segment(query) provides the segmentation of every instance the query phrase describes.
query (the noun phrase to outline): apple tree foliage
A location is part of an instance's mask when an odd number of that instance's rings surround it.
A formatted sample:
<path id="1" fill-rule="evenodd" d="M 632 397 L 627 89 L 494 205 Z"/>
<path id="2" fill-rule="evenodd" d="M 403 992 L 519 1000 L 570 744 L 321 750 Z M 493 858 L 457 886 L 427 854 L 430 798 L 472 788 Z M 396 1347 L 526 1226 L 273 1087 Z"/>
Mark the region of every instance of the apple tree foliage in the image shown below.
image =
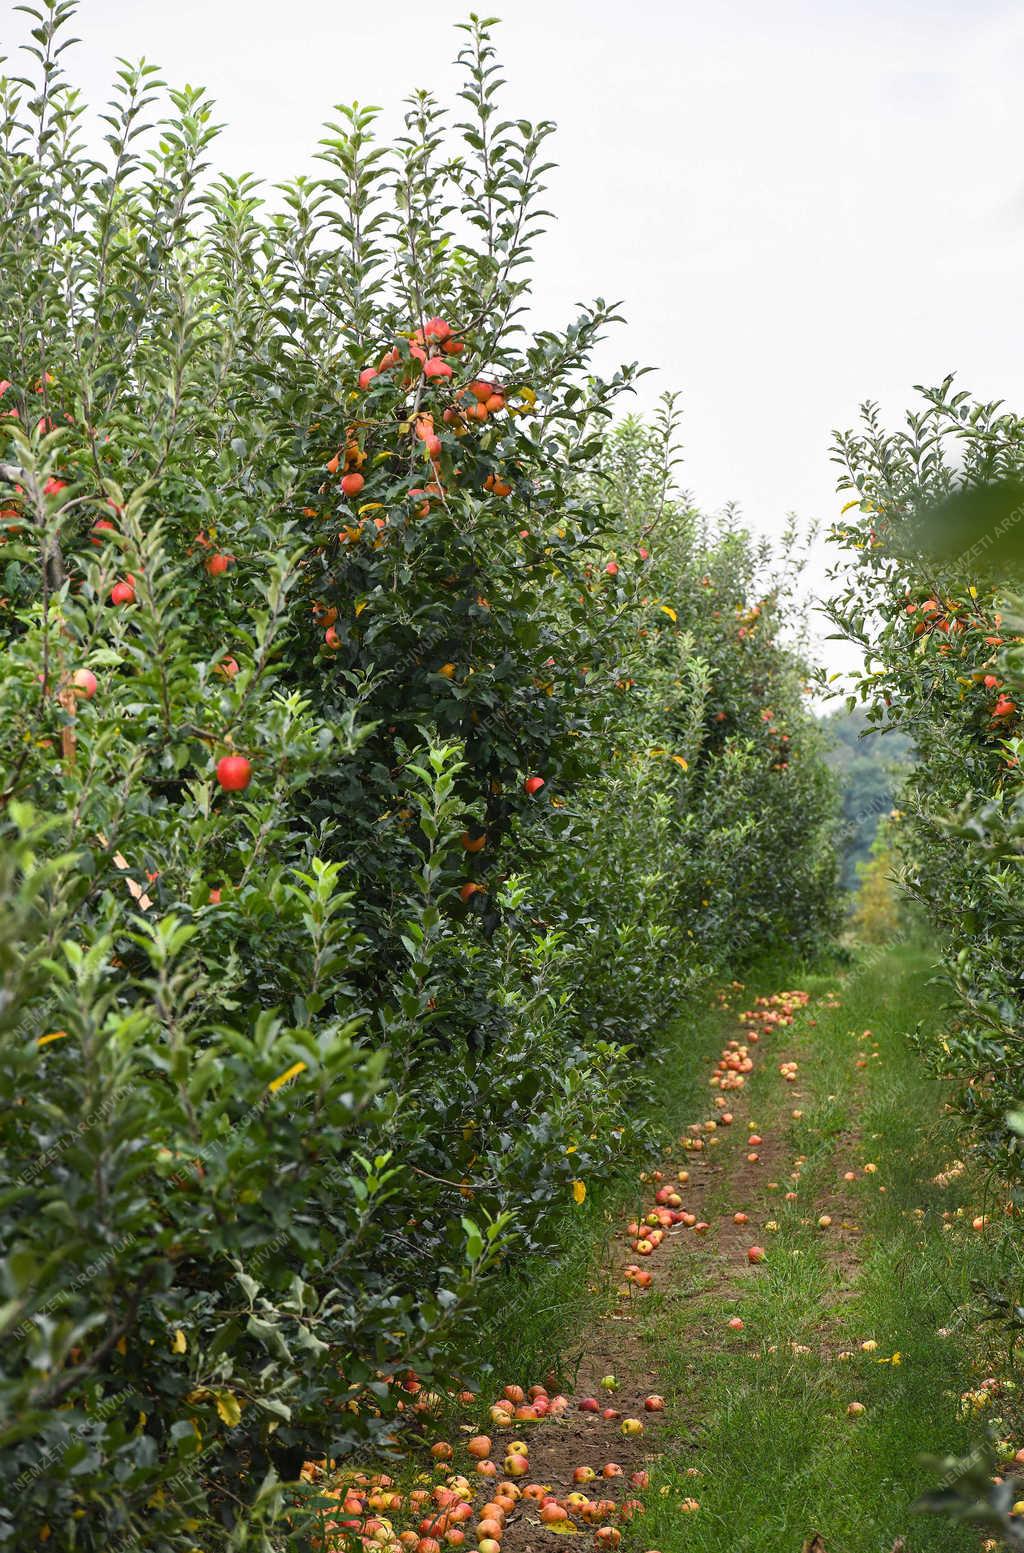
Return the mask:
<path id="1" fill-rule="evenodd" d="M 864 649 L 866 666 L 855 692 L 877 730 L 899 729 L 912 739 L 917 759 L 898 799 L 901 817 L 888 831 L 900 850 L 899 880 L 939 934 L 945 951 L 945 990 L 937 988 L 933 1008 L 923 1010 L 918 1043 L 932 1069 L 955 1083 L 964 1130 L 1022 1199 L 1019 1141 L 1006 1119 L 1020 1101 L 1024 1071 L 1019 1055 L 1024 1026 L 1024 885 L 1020 864 L 1024 831 L 1021 706 L 1024 702 L 1024 423 L 999 404 L 979 402 L 949 379 L 921 393 L 922 402 L 895 432 L 884 428 L 876 405 L 865 405 L 860 426 L 838 438 L 835 453 L 848 503 L 834 533 L 845 554 L 831 611 L 841 632 Z"/>
<path id="2" fill-rule="evenodd" d="M 616 311 L 600 300 L 559 331 L 526 318 L 551 127 L 505 116 L 489 23 L 462 28 L 457 112 L 415 92 L 394 145 L 377 139 L 374 109 L 339 106 L 320 140 L 318 170 L 276 191 L 214 171 L 215 107 L 200 88 L 166 89 L 153 66 L 124 64 L 98 129 L 65 73 L 74 5 L 44 0 L 29 10 L 27 49 L 0 88 L 0 1157 L 0 1328 L 0 1546 L 93 1549 L 308 1548 L 311 1504 L 301 1464 L 416 1437 L 411 1371 L 433 1389 L 454 1383 L 460 1329 L 520 1248 L 545 1244 L 575 1185 L 607 1176 L 632 1147 L 659 1025 L 685 990 L 770 948 L 812 951 L 834 921 L 833 797 L 807 706 L 787 574 L 735 524 L 707 525 L 672 486 L 672 420 L 610 426 L 636 367 L 599 377 L 592 358 Z M 216 775 L 227 755 L 249 763 L 233 788 Z"/>

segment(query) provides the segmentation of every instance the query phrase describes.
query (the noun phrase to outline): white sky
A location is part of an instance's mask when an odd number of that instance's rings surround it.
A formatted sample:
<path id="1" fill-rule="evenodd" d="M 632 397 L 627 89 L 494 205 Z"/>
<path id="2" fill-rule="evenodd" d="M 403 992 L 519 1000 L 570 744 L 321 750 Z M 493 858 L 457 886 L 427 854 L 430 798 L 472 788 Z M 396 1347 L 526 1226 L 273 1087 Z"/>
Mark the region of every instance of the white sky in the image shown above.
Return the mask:
<path id="1" fill-rule="evenodd" d="M 542 248 L 535 292 L 537 321 L 558 325 L 583 298 L 622 298 L 627 321 L 602 365 L 636 357 L 661 369 L 643 381 L 642 406 L 668 386 L 683 391 L 686 486 L 709 511 L 734 498 L 753 527 L 778 531 L 788 510 L 827 522 L 839 510 L 828 453 L 831 427 L 850 424 L 862 399 L 877 398 L 894 416 L 908 403 L 913 382 L 935 383 L 950 369 L 976 393 L 1024 408 L 1024 170 L 1021 159 L 1024 5 L 989 0 L 518 0 L 494 7 L 508 83 L 504 103 L 514 115 L 558 120 L 549 203 L 560 219 Z M 253 170 L 271 182 L 311 169 L 320 124 L 335 103 L 357 99 L 386 106 L 391 126 L 408 89 L 425 84 L 451 102 L 460 21 L 472 0 L 299 0 L 83 0 L 70 72 L 95 106 L 103 102 L 117 56 L 147 56 L 173 85 L 199 81 L 214 93 L 226 128 L 214 159 L 229 171 Z M 0 45 L 11 53 L 25 26 L 6 1 Z"/>

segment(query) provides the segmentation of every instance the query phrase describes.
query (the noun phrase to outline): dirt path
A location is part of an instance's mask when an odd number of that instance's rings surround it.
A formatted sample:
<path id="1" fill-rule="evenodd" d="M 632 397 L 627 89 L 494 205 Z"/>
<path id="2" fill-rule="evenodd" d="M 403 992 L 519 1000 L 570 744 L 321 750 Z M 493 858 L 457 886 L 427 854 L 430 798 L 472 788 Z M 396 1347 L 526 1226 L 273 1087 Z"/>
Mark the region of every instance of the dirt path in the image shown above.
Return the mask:
<path id="1" fill-rule="evenodd" d="M 716 1302 L 736 1296 L 759 1272 L 755 1249 L 767 1239 L 761 1228 L 790 1187 L 788 1147 L 779 1125 L 762 1133 L 751 1129 L 766 1109 L 766 1091 L 798 1110 L 802 1093 L 796 1060 L 785 1040 L 794 1019 L 805 1018 L 806 993 L 788 991 L 738 1012 L 736 1026 L 709 1080 L 709 1102 L 661 1164 L 641 1178 L 642 1199 L 637 1218 L 618 1235 L 613 1248 L 623 1275 L 616 1302 L 587 1334 L 572 1399 L 566 1412 L 517 1430 L 528 1451 L 527 1481 L 548 1491 L 569 1517 L 552 1527 L 540 1517 L 552 1514 L 535 1499 L 521 1499 L 507 1516 L 501 1546 L 504 1553 L 531 1553 L 554 1548 L 571 1527 L 597 1527 L 600 1545 L 614 1547 L 633 1500 L 642 1504 L 649 1468 L 659 1455 L 664 1413 L 655 1409 L 664 1382 L 645 1336 L 644 1303 L 651 1300 L 666 1303 L 702 1344 L 741 1340 L 738 1331 L 704 1329 L 701 1311 L 711 1296 Z M 638 1234 L 648 1227 L 664 1236 L 646 1255 Z M 500 1449 L 512 1435 L 496 1430 L 494 1457 L 501 1461 Z M 681 1501 L 681 1513 L 692 1513 L 700 1501 L 695 1495 Z M 642 1432 L 623 1434 L 626 1420 L 640 1421 Z M 596 1473 L 592 1481 L 573 1480 L 581 1467 Z"/>

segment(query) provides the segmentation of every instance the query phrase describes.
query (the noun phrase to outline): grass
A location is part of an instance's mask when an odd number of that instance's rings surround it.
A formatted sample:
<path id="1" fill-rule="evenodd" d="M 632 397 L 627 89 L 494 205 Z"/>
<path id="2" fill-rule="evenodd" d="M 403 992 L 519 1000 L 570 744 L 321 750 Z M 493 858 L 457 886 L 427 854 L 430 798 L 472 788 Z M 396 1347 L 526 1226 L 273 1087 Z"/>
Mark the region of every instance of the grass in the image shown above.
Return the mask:
<path id="1" fill-rule="evenodd" d="M 873 961 L 841 986 L 842 1005 L 799 1036 L 803 1119 L 792 1121 L 786 1085 L 760 1077 L 755 1108 L 761 1129 L 788 1127 L 791 1158 L 806 1154 L 795 1205 L 768 1196 L 763 1207 L 780 1225 L 769 1241 L 769 1261 L 731 1297 L 705 1299 L 681 1326 L 675 1301 L 650 1302 L 646 1334 L 672 1398 L 672 1440 L 657 1469 L 653 1493 L 635 1544 L 688 1553 L 797 1552 L 814 1531 L 832 1553 L 888 1553 L 901 1534 L 914 1553 L 976 1551 L 977 1534 L 909 1511 L 914 1499 L 934 1481 L 920 1463 L 921 1452 L 964 1453 L 978 1437 L 979 1421 L 965 1417 L 958 1398 L 978 1382 L 966 1344 L 939 1332 L 954 1323 L 975 1278 L 983 1279 L 994 1267 L 993 1237 L 971 1234 L 968 1220 L 944 1220 L 978 1184 L 965 1176 L 944 1191 L 931 1180 L 952 1156 L 938 1129 L 943 1101 L 938 1086 L 924 1077 L 907 1037 L 927 1003 L 928 956 L 901 948 Z M 858 1165 L 877 1163 L 876 1174 L 860 1174 L 852 1191 L 860 1237 L 855 1259 L 835 1257 L 836 1237 L 816 1229 L 816 1211 L 841 1174 L 840 1148 Z M 858 1070 L 862 1030 L 873 1030 L 880 1056 Z M 724 1321 L 735 1312 L 746 1322 L 743 1334 L 728 1333 Z M 684 1515 L 677 1507 L 689 1495 L 699 1499 L 700 1511 Z M 862 1417 L 846 1416 L 851 1401 L 865 1404 Z M 874 1353 L 860 1351 L 864 1340 L 878 1343 Z"/>

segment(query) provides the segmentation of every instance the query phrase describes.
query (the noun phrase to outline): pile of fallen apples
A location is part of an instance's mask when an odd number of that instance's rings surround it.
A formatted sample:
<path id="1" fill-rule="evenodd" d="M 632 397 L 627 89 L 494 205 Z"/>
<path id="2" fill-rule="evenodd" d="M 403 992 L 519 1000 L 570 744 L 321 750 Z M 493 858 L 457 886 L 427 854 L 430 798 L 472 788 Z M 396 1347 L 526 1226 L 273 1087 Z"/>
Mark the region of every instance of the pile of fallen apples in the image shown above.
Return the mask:
<path id="1" fill-rule="evenodd" d="M 746 1042 L 731 1038 L 724 1047 L 708 1082 L 718 1092 L 713 1100 L 718 1114 L 702 1123 L 693 1123 L 679 1142 L 688 1155 L 704 1155 L 717 1141 L 718 1129 L 731 1126 L 735 1119 L 726 1095 L 744 1089 L 746 1078 L 754 1069 L 752 1050 L 764 1037 L 791 1024 L 797 1012 L 807 1006 L 810 994 L 799 989 L 757 997 L 753 1007 L 737 1015 L 745 1028 Z M 680 1227 L 704 1237 L 712 1225 L 687 1209 L 679 1189 L 690 1183 L 690 1171 L 680 1168 L 672 1181 L 666 1182 L 663 1169 L 641 1174 L 641 1182 L 657 1186 L 650 1211 L 626 1225 L 632 1251 L 637 1257 L 650 1258 L 665 1241 L 670 1231 Z M 639 1262 L 629 1262 L 623 1271 L 626 1282 L 640 1289 L 649 1289 L 653 1282 L 653 1273 Z M 748 1163 L 757 1164 L 760 1156 L 755 1152 L 764 1140 L 754 1131 L 748 1138 Z M 747 1251 L 748 1260 L 753 1266 L 765 1261 L 764 1249 L 753 1245 Z M 789 1082 L 797 1081 L 796 1063 L 784 1063 L 779 1070 Z M 737 1212 L 733 1221 L 740 1225 L 747 1223 L 747 1215 Z"/>
<path id="2" fill-rule="evenodd" d="M 648 1487 L 649 1473 L 640 1469 L 627 1476 L 622 1465 L 609 1461 L 598 1467 L 579 1465 L 572 1472 L 573 1489 L 560 1497 L 548 1486 L 528 1479 L 531 1471 L 528 1442 L 516 1437 L 500 1448 L 492 1435 L 473 1434 L 464 1444 L 477 1484 L 466 1474 L 450 1471 L 459 1449 L 448 1441 L 438 1441 L 429 1448 L 437 1468 L 449 1473 L 442 1482 L 429 1486 L 430 1478 L 420 1473 L 415 1486 L 403 1493 L 390 1474 L 351 1472 L 340 1485 L 326 1461 L 305 1463 L 303 1481 L 317 1484 L 320 1497 L 340 1500 L 338 1512 L 328 1512 L 323 1529 L 326 1547 L 340 1549 L 354 1538 L 370 1553 L 445 1553 L 445 1549 L 474 1548 L 480 1553 L 500 1553 L 509 1517 L 529 1510 L 542 1527 L 564 1531 L 575 1530 L 578 1522 L 593 1529 L 595 1547 L 613 1550 L 621 1541 L 620 1525 L 643 1511 L 642 1500 L 591 1496 L 583 1489 L 592 1483 L 609 1488 L 627 1482 L 634 1491 Z M 627 1439 L 644 1434 L 644 1420 L 626 1416 L 591 1396 L 572 1404 L 564 1394 L 551 1394 L 545 1386 L 508 1386 L 488 1410 L 494 1429 L 521 1435 L 544 1419 L 562 1417 L 573 1407 L 578 1414 L 619 1421 L 619 1432 Z M 643 1402 L 646 1413 L 663 1411 L 664 1398 L 651 1394 Z M 416 1403 L 416 1411 L 431 1413 L 440 1403 L 440 1398 L 426 1396 Z M 477 1398 L 470 1392 L 461 1392 L 458 1399 L 465 1407 L 477 1407 Z M 600 1382 L 609 1393 L 618 1387 L 613 1375 Z M 404 1383 L 406 1390 L 420 1390 L 414 1376 Z M 399 1530 L 399 1518 L 410 1523 Z"/>
<path id="3" fill-rule="evenodd" d="M 446 1474 L 439 1484 L 422 1472 L 404 1492 L 388 1474 L 352 1472 L 340 1480 L 326 1462 L 307 1462 L 302 1475 L 326 1498 L 340 1501 L 337 1511 L 327 1512 L 321 1547 L 338 1550 L 356 1540 L 370 1553 L 438 1553 L 464 1548 L 470 1553 L 500 1553 L 507 1528 L 519 1518 L 556 1533 L 592 1528 L 595 1547 L 614 1550 L 622 1540 L 621 1525 L 644 1511 L 643 1500 L 634 1496 L 650 1486 L 647 1470 L 628 1471 L 615 1461 L 575 1466 L 563 1491 L 533 1479 L 528 1436 L 544 1421 L 583 1417 L 614 1424 L 627 1441 L 645 1434 L 644 1418 L 623 1415 L 610 1401 L 619 1384 L 611 1374 L 599 1383 L 606 1397 L 586 1396 L 573 1401 L 550 1385 L 507 1385 L 486 1411 L 493 1434 L 471 1433 L 462 1445 L 440 1439 L 429 1448 L 436 1470 Z M 791 991 L 757 998 L 754 1007 L 739 1015 L 746 1039 L 726 1042 L 709 1082 L 715 1091 L 716 1116 L 690 1126 L 678 1142 L 693 1165 L 719 1140 L 719 1129 L 734 1125 L 726 1093 L 741 1089 L 754 1066 L 752 1051 L 764 1037 L 790 1024 L 810 998 L 805 991 Z M 642 1171 L 641 1185 L 654 1189 L 650 1209 L 625 1227 L 634 1255 L 647 1261 L 675 1230 L 689 1230 L 701 1237 L 712 1227 L 686 1208 L 682 1194 L 692 1178 L 687 1168 Z M 442 1398 L 426 1393 L 412 1372 L 399 1382 L 404 1395 L 398 1410 L 427 1418 L 441 1411 Z M 640 1290 L 650 1288 L 653 1274 L 637 1260 L 625 1266 L 625 1281 Z M 480 1400 L 471 1391 L 461 1391 L 456 1401 L 479 1416 Z M 762 1137 L 749 1129 L 747 1161 L 756 1164 Z M 643 1400 L 644 1413 L 661 1414 L 665 1399 L 653 1393 Z M 756 1266 L 766 1259 L 764 1248 L 753 1244 L 746 1249 L 746 1262 Z M 687 1497 L 677 1507 L 684 1512 L 698 1511 L 700 1501 Z M 748 1215 L 738 1210 L 731 1218 L 738 1227 L 748 1223 Z M 779 1071 L 795 1078 L 796 1064 L 782 1064 Z M 726 1324 L 735 1331 L 743 1330 L 743 1321 L 735 1316 Z M 454 1470 L 461 1452 L 467 1457 L 465 1473 Z M 609 1496 L 615 1488 L 628 1492 L 621 1500 Z"/>

